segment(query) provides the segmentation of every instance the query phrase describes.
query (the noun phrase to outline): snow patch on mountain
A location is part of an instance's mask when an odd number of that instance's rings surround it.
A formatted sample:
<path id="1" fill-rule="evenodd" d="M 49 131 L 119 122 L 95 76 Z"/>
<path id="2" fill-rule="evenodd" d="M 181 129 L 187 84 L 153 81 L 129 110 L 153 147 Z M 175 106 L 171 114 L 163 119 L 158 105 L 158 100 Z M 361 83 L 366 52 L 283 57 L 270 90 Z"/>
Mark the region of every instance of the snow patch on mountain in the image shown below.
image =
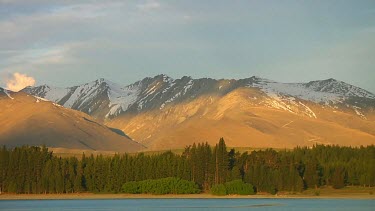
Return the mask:
<path id="1" fill-rule="evenodd" d="M 300 102 L 298 103 L 303 106 L 305 109 L 305 113 L 310 117 L 314 117 L 316 120 L 317 117 L 315 113 L 307 106 L 304 104 Z"/>
<path id="2" fill-rule="evenodd" d="M 136 102 L 137 99 L 140 92 L 140 90 L 138 86 L 128 86 L 124 88 L 120 88 L 117 84 L 112 83 L 108 83 L 109 87 L 108 88 L 108 95 L 110 103 L 109 104 L 110 109 L 106 116 L 107 117 L 111 116 L 115 116 L 128 109 L 129 106 Z"/>
<path id="3" fill-rule="evenodd" d="M 184 93 L 183 91 L 182 95 L 186 94 L 187 91 L 192 88 L 192 87 L 194 83 L 193 79 L 190 79 L 184 87 Z"/>
<path id="4" fill-rule="evenodd" d="M 49 90 L 47 91 L 46 89 L 44 97 L 44 98 L 54 102 L 58 102 L 60 100 L 69 93 L 70 89 L 66 88 L 62 88 L 46 86 L 47 87 L 45 88 Z"/>
<path id="5" fill-rule="evenodd" d="M 36 100 L 37 104 L 38 103 L 41 101 L 48 102 L 50 101 L 46 99 L 41 97 L 35 96 L 33 96 Z"/>
<path id="6" fill-rule="evenodd" d="M 63 105 L 64 106 L 70 108 L 72 108 L 75 104 L 78 109 L 81 105 L 90 100 L 94 98 L 98 92 L 98 88 L 102 82 L 99 80 L 93 82 L 87 83 L 76 88 L 70 97 Z M 76 104 L 81 103 L 78 105 Z"/>
<path id="7" fill-rule="evenodd" d="M 291 113 L 295 113 L 292 108 L 289 104 L 285 102 L 287 100 L 283 100 L 282 97 L 274 93 L 269 93 L 269 95 L 270 99 L 265 101 L 265 104 L 270 107 L 273 108 L 279 109 L 287 111 Z"/>
<path id="8" fill-rule="evenodd" d="M 327 104 L 341 102 L 343 98 L 339 94 L 317 91 L 313 89 L 304 87 L 304 84 L 298 83 L 280 83 L 268 80 L 261 80 L 249 86 L 259 88 L 269 96 L 273 98 L 276 96 L 291 96 L 310 101 L 317 103 L 325 103 Z"/>
<path id="9" fill-rule="evenodd" d="M 331 79 L 324 80 L 318 81 L 312 81 L 308 83 L 304 84 L 304 86 L 308 88 L 319 92 L 330 93 L 334 93 L 343 97 L 360 97 L 364 98 L 375 99 L 375 95 L 363 89 L 346 83 L 341 81 L 336 80 L 331 78 Z"/>
<path id="10" fill-rule="evenodd" d="M 58 102 L 70 92 L 70 88 L 62 88 L 45 85 L 40 85 L 42 86 L 34 87 L 28 87 L 24 89 L 25 92 L 33 95 L 36 96 L 44 98 L 54 102 Z"/>
<path id="11" fill-rule="evenodd" d="M 10 94 L 8 91 L 9 90 L 3 89 L 2 90 L 10 99 L 14 100 L 14 99 Z"/>
<path id="12" fill-rule="evenodd" d="M 162 109 L 168 104 L 171 103 L 180 97 L 185 95 L 191 88 L 192 90 L 192 88 L 194 84 L 194 80 L 190 78 L 190 80 L 182 87 L 181 91 L 178 92 L 171 97 L 164 101 L 161 105 L 159 109 L 161 110 Z M 164 90 L 162 91 L 162 95 L 163 94 L 177 83 L 176 81 L 171 81 L 168 83 L 170 83 L 168 87 Z"/>
<path id="13" fill-rule="evenodd" d="M 343 104 L 348 98 L 355 97 L 371 99 L 375 99 L 375 95 L 365 90 L 343 82 L 332 79 L 318 81 L 314 81 L 306 83 L 281 83 L 253 76 L 251 82 L 246 86 L 258 88 L 266 94 L 271 100 L 267 104 L 275 108 L 281 109 L 293 112 L 292 106 L 296 102 L 304 109 L 304 113 L 310 117 L 317 118 L 314 112 L 307 106 L 297 99 L 308 101 L 338 109 L 338 104 Z M 365 117 L 358 109 L 359 107 L 352 106 L 357 115 L 361 117 Z M 294 100 L 291 98 L 287 99 L 287 97 L 292 97 L 299 98 Z"/>
<path id="14" fill-rule="evenodd" d="M 361 108 L 356 106 L 353 106 L 353 108 L 356 114 L 362 118 L 365 119 L 367 119 L 365 115 L 360 112 Z"/>
<path id="15" fill-rule="evenodd" d="M 168 91 L 173 87 L 174 87 L 175 84 L 176 86 L 176 82 L 172 80 L 173 81 L 168 81 L 168 83 L 167 81 L 168 85 L 162 92 L 162 94 L 164 94 Z"/>
<path id="16" fill-rule="evenodd" d="M 167 83 L 171 83 L 175 80 L 174 79 L 164 74 L 162 74 L 162 76 L 163 82 Z"/>

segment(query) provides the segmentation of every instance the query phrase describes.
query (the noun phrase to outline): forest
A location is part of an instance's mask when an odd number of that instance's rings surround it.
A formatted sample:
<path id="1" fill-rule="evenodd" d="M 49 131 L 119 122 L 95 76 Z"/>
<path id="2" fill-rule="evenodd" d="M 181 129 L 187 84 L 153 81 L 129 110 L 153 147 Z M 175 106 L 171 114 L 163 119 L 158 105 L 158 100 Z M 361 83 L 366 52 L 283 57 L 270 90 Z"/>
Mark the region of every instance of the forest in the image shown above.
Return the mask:
<path id="1" fill-rule="evenodd" d="M 268 192 L 274 194 L 279 191 L 298 192 L 311 188 L 318 188 L 322 186 L 331 186 L 335 188 L 341 188 L 347 186 L 375 186 L 375 146 L 357 147 L 349 147 L 316 145 L 312 147 L 298 147 L 291 150 L 279 150 L 267 149 L 241 153 L 227 147 L 222 137 L 216 146 L 211 146 L 206 143 L 194 144 L 185 148 L 182 154 L 177 154 L 170 151 L 157 154 L 146 155 L 145 153 L 129 154 L 117 154 L 113 156 L 93 155 L 87 156 L 83 154 L 81 158 L 73 157 L 64 158 L 56 156 L 45 147 L 39 147 L 25 146 L 8 149 L 4 146 L 0 150 L 0 191 L 10 193 L 35 193 L 39 194 L 54 193 L 80 193 L 84 192 L 101 193 L 149 193 L 153 194 L 176 193 L 192 193 L 209 192 L 220 195 L 231 194 L 253 194 L 257 192 Z"/>

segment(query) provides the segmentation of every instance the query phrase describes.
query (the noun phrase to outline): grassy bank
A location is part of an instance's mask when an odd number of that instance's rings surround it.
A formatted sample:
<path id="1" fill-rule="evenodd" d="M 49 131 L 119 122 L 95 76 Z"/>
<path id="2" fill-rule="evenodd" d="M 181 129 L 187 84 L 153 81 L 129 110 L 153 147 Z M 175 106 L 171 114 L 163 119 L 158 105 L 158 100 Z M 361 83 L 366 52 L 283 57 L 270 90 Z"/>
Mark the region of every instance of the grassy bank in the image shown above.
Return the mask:
<path id="1" fill-rule="evenodd" d="M 297 198 L 295 199 L 304 198 L 324 198 L 328 199 L 332 198 L 355 199 L 371 199 L 375 200 L 375 187 L 346 187 L 342 189 L 334 189 L 330 187 L 323 188 L 315 189 L 310 189 L 306 190 L 301 193 L 284 192 L 280 192 L 275 195 L 264 193 L 259 193 L 255 195 L 238 195 L 216 196 L 209 194 L 205 193 L 197 194 L 183 194 L 179 195 L 173 194 L 162 195 L 140 194 L 95 194 L 91 193 L 57 194 L 0 194 L 0 200 L 39 200 L 72 199 L 137 199 L 160 198 L 187 198 L 191 199 L 198 198 L 196 199 L 208 198 L 206 199 L 215 198 L 269 198 L 273 199 L 284 198 Z"/>

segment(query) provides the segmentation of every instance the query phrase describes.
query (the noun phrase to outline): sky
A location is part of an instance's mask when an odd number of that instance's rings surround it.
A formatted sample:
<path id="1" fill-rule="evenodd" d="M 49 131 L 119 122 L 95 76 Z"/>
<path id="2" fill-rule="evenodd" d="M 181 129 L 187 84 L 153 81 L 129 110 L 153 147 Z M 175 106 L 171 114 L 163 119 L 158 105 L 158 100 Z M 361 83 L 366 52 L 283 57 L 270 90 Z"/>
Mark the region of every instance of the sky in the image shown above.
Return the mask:
<path id="1" fill-rule="evenodd" d="M 48 84 L 63 87 L 81 84 L 100 78 L 105 78 L 120 84 L 127 85 L 146 77 L 154 76 L 162 73 L 174 78 L 179 78 L 185 75 L 195 78 L 209 77 L 219 79 L 224 78 L 231 79 L 247 78 L 254 75 L 282 82 L 304 82 L 332 78 L 350 83 L 375 93 L 375 0 L 312 0 L 308 1 L 274 0 L 245 1 L 197 0 L 175 1 L 151 0 L 123 1 L 109 0 L 104 1 L 90 0 L 0 0 L 0 86 L 5 87 L 11 82 L 16 86 Z"/>

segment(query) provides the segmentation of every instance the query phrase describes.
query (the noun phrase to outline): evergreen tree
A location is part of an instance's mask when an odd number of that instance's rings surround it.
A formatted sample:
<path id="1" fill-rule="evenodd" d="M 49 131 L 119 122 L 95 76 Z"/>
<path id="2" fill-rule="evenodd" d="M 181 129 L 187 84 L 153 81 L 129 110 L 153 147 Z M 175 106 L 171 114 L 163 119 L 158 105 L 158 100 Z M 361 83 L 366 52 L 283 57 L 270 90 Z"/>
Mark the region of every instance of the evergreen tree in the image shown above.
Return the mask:
<path id="1" fill-rule="evenodd" d="M 215 146 L 214 151 L 214 157 L 213 155 L 215 166 L 215 184 L 221 184 L 225 182 L 226 182 L 226 178 L 228 174 L 229 164 L 229 158 L 225 142 L 223 138 L 221 138 L 218 144 Z"/>
<path id="2" fill-rule="evenodd" d="M 339 166 L 335 168 L 333 175 L 331 181 L 332 179 L 332 184 L 333 188 L 337 189 L 342 188 L 345 186 L 345 169 L 343 167 Z"/>

